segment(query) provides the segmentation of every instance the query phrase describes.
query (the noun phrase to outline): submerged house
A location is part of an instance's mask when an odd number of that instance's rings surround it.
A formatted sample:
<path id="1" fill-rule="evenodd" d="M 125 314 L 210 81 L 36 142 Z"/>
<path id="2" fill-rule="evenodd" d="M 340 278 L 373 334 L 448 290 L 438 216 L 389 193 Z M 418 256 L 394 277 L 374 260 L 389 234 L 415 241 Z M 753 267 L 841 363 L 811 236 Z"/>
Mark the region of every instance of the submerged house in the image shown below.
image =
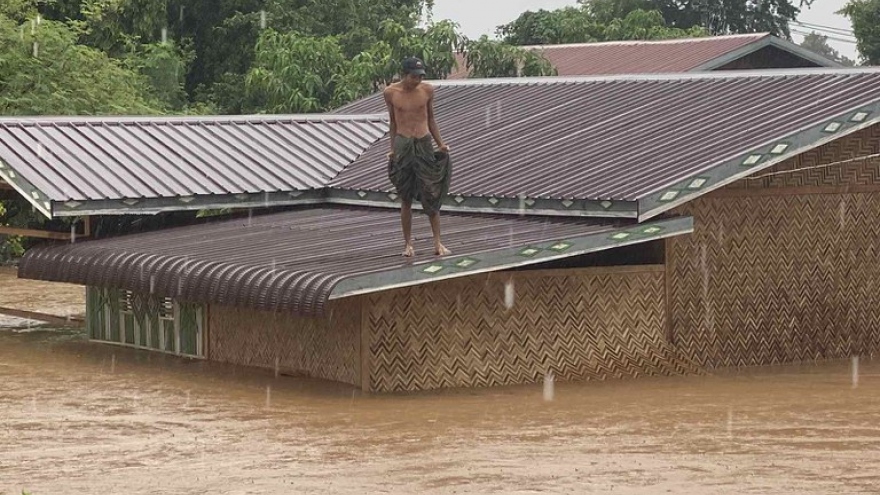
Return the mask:
<path id="1" fill-rule="evenodd" d="M 370 97 L 322 117 L 5 121 L 0 124 L 0 177 L 54 214 L 83 215 L 105 211 L 285 204 L 289 211 L 245 215 L 156 232 L 33 247 L 20 263 L 21 277 L 87 284 L 89 336 L 94 340 L 331 379 L 376 392 L 536 382 L 548 371 L 565 380 L 681 373 L 732 365 L 762 365 L 875 353 L 880 343 L 879 269 L 874 259 L 880 245 L 875 219 L 880 212 L 880 69 L 802 69 L 796 70 L 598 77 L 450 81 L 437 83 L 436 110 L 444 137 L 453 146 L 454 176 L 442 217 L 444 241 L 454 254 L 440 259 L 430 254 L 430 231 L 424 216 L 415 215 L 416 258 L 402 259 L 397 197 L 387 180 L 384 152 L 388 148 L 381 95 Z M 105 177 L 125 173 L 141 180 L 139 188 L 123 189 Z"/>
<path id="2" fill-rule="evenodd" d="M 582 76 L 619 75 L 637 73 L 678 73 L 735 70 L 814 68 L 842 68 L 840 64 L 789 41 L 766 33 L 744 34 L 661 40 L 637 40 L 585 43 L 536 45 L 522 47 L 540 54 L 556 68 L 559 76 Z M 469 77 L 470 72 L 464 55 L 459 53 L 456 57 L 456 67 L 448 79 L 463 79 Z"/>

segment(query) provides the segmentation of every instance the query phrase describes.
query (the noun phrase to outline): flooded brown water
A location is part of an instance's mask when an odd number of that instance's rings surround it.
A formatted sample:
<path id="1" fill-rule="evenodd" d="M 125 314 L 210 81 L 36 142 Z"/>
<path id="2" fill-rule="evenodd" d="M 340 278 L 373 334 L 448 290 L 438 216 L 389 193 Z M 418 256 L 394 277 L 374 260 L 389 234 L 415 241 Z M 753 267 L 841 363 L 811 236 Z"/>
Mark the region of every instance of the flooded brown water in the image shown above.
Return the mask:
<path id="1" fill-rule="evenodd" d="M 706 376 L 555 385 L 555 400 L 544 402 L 541 385 L 414 394 L 365 396 L 351 387 L 196 361 L 191 361 L 85 342 L 81 330 L 0 329 L 0 494 L 83 494 L 480 493 L 761 494 L 880 493 L 880 362 L 860 360 L 858 387 L 853 387 L 850 362 L 732 371 Z"/>

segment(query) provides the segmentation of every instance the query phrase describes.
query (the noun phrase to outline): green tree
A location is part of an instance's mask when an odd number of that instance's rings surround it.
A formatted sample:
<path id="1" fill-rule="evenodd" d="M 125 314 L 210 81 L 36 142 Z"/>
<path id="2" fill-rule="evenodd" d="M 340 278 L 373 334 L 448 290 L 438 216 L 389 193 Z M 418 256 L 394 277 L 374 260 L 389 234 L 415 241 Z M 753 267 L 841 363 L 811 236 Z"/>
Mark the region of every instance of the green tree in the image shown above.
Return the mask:
<path id="1" fill-rule="evenodd" d="M 579 7 L 569 7 L 552 11 L 525 12 L 511 23 L 498 27 L 498 34 L 512 44 L 526 45 L 537 44 L 604 41 L 623 39 L 658 39 L 690 36 L 766 32 L 790 39 L 789 22 L 795 19 L 804 5 L 809 5 L 813 0 L 579 0 Z"/>
<path id="2" fill-rule="evenodd" d="M 555 68 L 541 55 L 531 50 L 490 39 L 484 35 L 479 39 L 468 44 L 466 55 L 466 62 L 472 78 L 535 76 L 549 76 L 558 74 Z"/>
<path id="3" fill-rule="evenodd" d="M 51 21 L 17 23 L 8 17 L 0 15 L 0 115 L 62 115 L 155 114 L 159 112 L 159 103 L 150 96 L 150 87 L 146 78 L 96 49 L 76 43 L 79 33 L 62 23 Z M 24 199 L 0 201 L 0 225 L 35 228 L 62 227 L 68 223 L 63 220 L 47 221 L 34 211 Z M 0 243 L 0 251 L 5 257 L 20 254 L 21 244 L 17 237 L 8 237 Z"/>
<path id="4" fill-rule="evenodd" d="M 101 51 L 76 43 L 77 33 L 62 23 L 51 21 L 18 24 L 7 17 L 0 15 L 0 115 L 78 115 L 87 114 L 154 113 L 158 111 L 157 102 L 149 97 L 149 85 L 144 78 L 108 57 Z"/>
<path id="5" fill-rule="evenodd" d="M 815 32 L 812 32 L 805 36 L 800 46 L 813 52 L 835 61 L 843 65 L 851 67 L 856 65 L 854 61 L 842 55 L 827 43 L 828 37 Z"/>
<path id="6" fill-rule="evenodd" d="M 257 45 L 255 63 L 245 79 L 247 103 L 254 106 L 248 110 L 277 113 L 326 111 L 371 93 L 392 82 L 400 71 L 400 61 L 407 56 L 417 56 L 425 61 L 431 78 L 444 78 L 452 71 L 455 61 L 455 52 L 464 48 L 464 39 L 458 34 L 454 24 L 444 21 L 433 24 L 425 30 L 405 27 L 390 20 L 382 21 L 377 33 L 378 39 L 366 50 L 350 58 L 346 53 L 340 36 L 314 37 L 295 32 L 281 33 L 270 29 L 263 33 Z"/>
<path id="7" fill-rule="evenodd" d="M 629 7 L 642 5 L 650 2 L 635 0 L 630 1 L 618 0 L 620 4 L 611 2 L 585 3 L 578 7 L 568 7 L 552 11 L 543 10 L 524 13 L 511 23 L 498 27 L 498 33 L 507 43 L 518 45 L 531 45 L 573 43 L 641 39 L 662 39 L 701 36 L 707 33 L 698 26 L 692 26 L 685 29 L 669 26 L 659 10 L 648 10 Z"/>
<path id="8" fill-rule="evenodd" d="M 880 0 L 851 0 L 839 13 L 845 15 L 852 21 L 853 31 L 857 41 L 857 48 L 866 65 L 880 65 Z"/>

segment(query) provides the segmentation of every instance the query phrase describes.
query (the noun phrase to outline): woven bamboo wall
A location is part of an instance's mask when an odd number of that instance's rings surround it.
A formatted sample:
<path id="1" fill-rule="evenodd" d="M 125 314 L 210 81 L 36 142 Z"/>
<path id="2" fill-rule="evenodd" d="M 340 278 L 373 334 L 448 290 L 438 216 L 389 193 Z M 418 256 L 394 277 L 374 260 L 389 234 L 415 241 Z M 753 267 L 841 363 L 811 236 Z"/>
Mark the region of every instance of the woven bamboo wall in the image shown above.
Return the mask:
<path id="1" fill-rule="evenodd" d="M 209 360 L 273 369 L 276 365 L 276 358 L 281 372 L 333 380 L 360 386 L 360 297 L 330 303 L 326 318 L 298 318 L 285 313 L 272 313 L 240 308 L 213 306 L 209 307 L 208 352 Z"/>
<path id="2" fill-rule="evenodd" d="M 506 275 L 475 276 L 369 295 L 365 308 L 365 344 L 369 350 L 369 381 L 364 385 L 372 391 L 418 390 L 448 387 L 472 387 L 534 382 L 542 380 L 545 372 L 552 371 L 559 380 L 596 379 L 691 372 L 695 370 L 683 364 L 673 356 L 664 334 L 666 326 L 663 266 L 570 270 L 539 273 L 516 273 L 514 281 L 514 305 L 509 310 L 504 307 Z"/>
<path id="3" fill-rule="evenodd" d="M 876 153 L 880 150 L 880 128 L 875 126 L 778 165 L 769 172 L 774 174 L 758 180 L 744 180 L 681 207 L 676 212 L 695 216 L 695 234 L 669 239 L 667 258 L 670 290 L 670 317 L 672 341 L 687 358 L 707 367 L 782 363 L 874 353 L 880 348 L 880 246 L 880 160 L 875 159 L 825 167 L 821 165 Z M 818 167 L 789 173 L 778 173 L 807 167 Z"/>

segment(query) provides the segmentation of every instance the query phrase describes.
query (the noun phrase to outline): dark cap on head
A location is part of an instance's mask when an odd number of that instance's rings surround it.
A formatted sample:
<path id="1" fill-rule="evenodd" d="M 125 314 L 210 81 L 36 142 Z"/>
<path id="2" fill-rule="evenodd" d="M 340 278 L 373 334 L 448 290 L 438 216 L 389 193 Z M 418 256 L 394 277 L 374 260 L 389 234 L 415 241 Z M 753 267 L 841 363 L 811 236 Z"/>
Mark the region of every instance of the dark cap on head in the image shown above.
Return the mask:
<path id="1" fill-rule="evenodd" d="M 424 63 L 421 60 L 417 58 L 412 57 L 404 59 L 402 65 L 404 74 L 405 72 L 407 74 L 426 75 Z"/>

